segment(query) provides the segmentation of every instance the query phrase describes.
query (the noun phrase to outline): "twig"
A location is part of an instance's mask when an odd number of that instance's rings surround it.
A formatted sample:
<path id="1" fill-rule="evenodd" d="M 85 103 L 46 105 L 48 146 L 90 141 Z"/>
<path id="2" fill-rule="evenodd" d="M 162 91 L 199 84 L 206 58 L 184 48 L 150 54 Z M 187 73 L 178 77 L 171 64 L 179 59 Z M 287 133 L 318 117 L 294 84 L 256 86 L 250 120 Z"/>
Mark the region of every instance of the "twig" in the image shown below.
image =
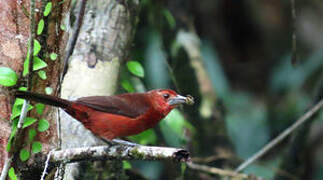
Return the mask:
<path id="1" fill-rule="evenodd" d="M 164 61 L 168 69 L 169 73 L 169 75 L 171 79 L 172 80 L 177 92 L 181 94 L 181 91 L 180 91 L 178 83 L 176 78 L 175 77 L 174 71 L 173 70 L 170 64 L 167 59 L 168 58 L 163 58 Z"/>
<path id="2" fill-rule="evenodd" d="M 203 158 L 199 157 L 193 157 L 192 160 L 193 162 L 198 163 L 208 163 L 222 159 L 230 159 L 237 158 L 232 156 L 234 155 L 232 155 L 228 153 L 229 154 L 214 155 L 207 157 Z"/>
<path id="3" fill-rule="evenodd" d="M 70 56 L 73 54 L 74 48 L 76 44 L 81 27 L 83 21 L 87 0 L 82 0 L 81 3 L 79 12 L 76 19 L 75 25 L 75 29 L 73 33 L 70 41 L 68 44 L 68 45 L 65 57 L 63 63 L 63 72 L 61 76 L 61 83 L 63 79 L 65 74 L 66 74 L 68 66 L 68 61 Z"/>
<path id="4" fill-rule="evenodd" d="M 57 134 L 58 142 L 57 146 L 59 146 L 56 148 L 61 149 L 62 143 L 61 129 L 61 125 L 60 110 L 61 112 L 60 108 L 57 108 L 56 112 L 57 118 L 56 117 L 57 122 L 56 120 L 57 126 L 56 124 L 57 128 Z"/>
<path id="5" fill-rule="evenodd" d="M 55 164 L 60 163 L 70 163 L 80 161 L 89 160 L 93 161 L 98 160 L 107 160 L 116 159 L 121 160 L 119 159 L 126 160 L 171 160 L 187 162 L 190 159 L 188 151 L 182 149 L 165 147 L 146 146 L 140 145 L 130 145 L 122 144 L 111 142 L 109 145 L 105 146 L 86 147 L 78 148 L 74 148 L 56 151 L 53 152 L 50 158 L 50 162 Z"/>
<path id="6" fill-rule="evenodd" d="M 81 3 L 79 12 L 76 19 L 75 25 L 75 29 L 69 42 L 67 46 L 66 54 L 63 63 L 63 71 L 60 76 L 59 81 L 60 83 L 58 89 L 59 94 L 61 92 L 61 88 L 65 74 L 66 74 L 68 67 L 68 61 L 70 57 L 73 53 L 78 37 L 80 31 L 84 16 L 87 0 L 82 0 Z M 62 142 L 61 137 L 61 118 L 59 114 L 59 111 L 61 110 L 57 110 L 58 117 L 57 118 L 57 125 L 58 143 L 58 147 L 60 150 Z M 61 172 L 65 172 L 64 171 L 60 171 L 61 168 L 60 167 L 57 171 L 57 173 Z M 58 174 L 60 175 L 56 177 L 62 176 L 62 174 Z"/>
<path id="7" fill-rule="evenodd" d="M 9 155 L 8 156 L 5 161 L 4 164 L 4 165 L 2 170 L 0 179 L 2 180 L 6 180 L 6 177 L 8 173 L 10 167 L 11 161 L 12 163 L 12 159 L 13 157 Z"/>
<path id="8" fill-rule="evenodd" d="M 27 86 L 28 90 L 31 90 L 32 84 L 33 65 L 34 58 L 33 51 L 34 53 L 34 48 L 35 30 L 35 0 L 30 0 L 30 28 L 29 33 L 30 45 L 29 52 L 26 53 L 29 53 L 29 65 L 28 70 L 29 68 L 28 80 L 28 84 Z"/>
<path id="9" fill-rule="evenodd" d="M 301 125 L 312 116 L 320 110 L 321 107 L 322 109 L 323 103 L 323 99 L 322 99 L 312 108 L 308 111 L 302 116 L 298 119 L 297 118 L 296 122 L 286 129 L 279 135 L 274 139 L 271 141 L 260 150 L 240 165 L 235 171 L 238 172 L 242 171 L 244 169 L 259 158 L 266 153 L 280 142 L 290 134 L 297 128 Z"/>
<path id="10" fill-rule="evenodd" d="M 26 8 L 23 4 L 22 1 L 17 1 L 17 2 L 21 7 L 23 14 L 27 17 L 29 17 L 29 13 Z"/>
<path id="11" fill-rule="evenodd" d="M 44 180 L 47 173 L 47 171 L 49 164 L 50 157 L 52 153 L 54 150 L 53 150 L 49 152 L 47 156 L 47 160 L 46 158 L 44 169 L 41 177 L 41 180 Z"/>
<path id="12" fill-rule="evenodd" d="M 294 66 L 297 62 L 297 49 L 296 32 L 296 9 L 295 0 L 290 0 L 291 5 L 291 9 L 292 25 L 292 57 L 291 61 Z"/>
<path id="13" fill-rule="evenodd" d="M 81 27 L 83 21 L 87 0 L 82 0 L 81 3 L 80 9 L 75 23 L 75 29 L 69 42 L 67 46 L 66 54 L 63 63 L 63 72 L 61 73 L 59 81 L 60 81 L 60 84 L 58 88 L 58 92 L 60 93 L 63 80 L 68 68 L 68 61 L 70 57 L 73 53 Z M 59 109 L 57 112 L 58 113 L 57 124 L 58 142 L 58 147 L 61 148 L 61 143 L 62 145 L 61 138 L 61 125 L 59 113 Z"/>
<path id="14" fill-rule="evenodd" d="M 35 15 L 35 0 L 30 0 L 30 31 L 29 35 L 30 43 L 29 53 L 29 70 L 27 87 L 29 91 L 31 89 L 32 81 L 33 61 L 34 38 L 35 24 L 34 13 Z M 16 140 L 20 138 L 21 134 L 22 127 L 27 114 L 28 110 L 29 101 L 25 100 L 23 104 L 23 105 L 20 116 L 17 126 L 16 135 L 13 140 L 12 145 L 16 146 Z M 9 152 L 8 154 L 1 173 L 0 180 L 5 180 L 7 176 L 13 157 L 13 153 Z M 15 148 L 15 147 L 11 147 L 11 149 Z"/>
<path id="15" fill-rule="evenodd" d="M 66 164 L 65 163 L 61 163 L 57 168 L 57 171 L 56 169 L 54 180 L 62 180 L 65 172 L 65 166 Z"/>
<path id="16" fill-rule="evenodd" d="M 28 100 L 24 100 L 24 101 L 21 112 L 17 126 L 17 134 L 19 134 L 18 132 L 20 131 L 23 125 L 25 117 L 27 116 L 27 114 L 29 102 Z"/>
<path id="17" fill-rule="evenodd" d="M 238 173 L 233 171 L 220 169 L 218 168 L 208 166 L 204 165 L 201 165 L 190 162 L 187 163 L 187 164 L 189 168 L 196 170 L 202 171 L 207 173 L 214 174 L 218 175 L 223 176 L 233 177 L 239 179 L 247 179 L 248 177 L 248 175 L 246 174 Z"/>

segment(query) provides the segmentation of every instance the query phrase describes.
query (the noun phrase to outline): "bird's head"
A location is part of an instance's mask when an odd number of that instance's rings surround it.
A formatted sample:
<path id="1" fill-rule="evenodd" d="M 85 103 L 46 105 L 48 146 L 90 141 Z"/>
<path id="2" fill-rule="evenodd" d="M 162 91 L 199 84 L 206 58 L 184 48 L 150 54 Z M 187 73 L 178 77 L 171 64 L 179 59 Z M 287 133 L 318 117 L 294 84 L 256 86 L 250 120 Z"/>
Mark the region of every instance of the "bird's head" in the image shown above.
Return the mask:
<path id="1" fill-rule="evenodd" d="M 170 111 L 176 107 L 181 104 L 189 104 L 190 101 L 192 101 L 192 99 L 190 100 L 188 99 L 189 97 L 182 96 L 178 94 L 174 91 L 169 89 L 158 89 L 149 91 L 151 97 L 153 105 L 155 109 L 161 112 L 166 116 Z"/>

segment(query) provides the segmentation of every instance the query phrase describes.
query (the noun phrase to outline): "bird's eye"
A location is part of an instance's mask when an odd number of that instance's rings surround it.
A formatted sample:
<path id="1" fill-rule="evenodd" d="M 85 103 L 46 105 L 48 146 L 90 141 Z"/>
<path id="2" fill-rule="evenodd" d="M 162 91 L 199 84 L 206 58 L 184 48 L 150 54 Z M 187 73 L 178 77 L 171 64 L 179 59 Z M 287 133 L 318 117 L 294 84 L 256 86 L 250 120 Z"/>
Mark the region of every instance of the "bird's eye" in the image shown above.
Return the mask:
<path id="1" fill-rule="evenodd" d="M 163 94 L 163 96 L 166 100 L 167 99 L 171 96 L 168 94 Z"/>

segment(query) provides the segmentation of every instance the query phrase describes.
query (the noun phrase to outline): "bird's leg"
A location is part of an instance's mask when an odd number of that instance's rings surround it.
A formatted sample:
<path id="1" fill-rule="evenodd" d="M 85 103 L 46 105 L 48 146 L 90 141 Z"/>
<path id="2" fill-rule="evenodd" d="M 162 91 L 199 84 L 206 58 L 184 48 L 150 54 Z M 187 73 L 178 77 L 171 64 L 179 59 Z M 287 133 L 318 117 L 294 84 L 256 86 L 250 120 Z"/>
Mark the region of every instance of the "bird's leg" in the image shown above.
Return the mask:
<path id="1" fill-rule="evenodd" d="M 108 140 L 108 139 L 103 138 L 99 137 L 99 139 L 103 140 L 102 141 L 110 146 L 113 146 L 119 144 L 119 145 L 132 146 L 132 147 L 135 146 L 139 146 L 139 144 L 134 143 L 127 141 L 119 139 Z"/>
<path id="2" fill-rule="evenodd" d="M 138 144 L 127 141 L 119 139 L 113 139 L 112 142 L 124 145 L 131 146 L 141 146 Z"/>
<path id="3" fill-rule="evenodd" d="M 100 141 L 101 139 L 102 141 L 110 146 L 116 145 L 118 143 L 111 141 L 113 140 L 109 140 L 99 137 Z"/>

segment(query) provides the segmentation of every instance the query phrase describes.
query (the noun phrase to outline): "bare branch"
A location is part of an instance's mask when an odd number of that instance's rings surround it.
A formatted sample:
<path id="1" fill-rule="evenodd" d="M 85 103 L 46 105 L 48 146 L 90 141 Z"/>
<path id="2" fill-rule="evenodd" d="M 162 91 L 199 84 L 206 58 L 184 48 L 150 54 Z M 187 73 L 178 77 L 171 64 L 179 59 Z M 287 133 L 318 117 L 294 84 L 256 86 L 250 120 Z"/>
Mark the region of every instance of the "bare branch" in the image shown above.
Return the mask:
<path id="1" fill-rule="evenodd" d="M 296 122 L 286 129 L 279 135 L 274 139 L 271 141 L 260 150 L 240 165 L 236 170 L 236 172 L 240 172 L 241 171 L 258 159 L 279 143 L 289 135 L 296 129 L 321 109 L 323 105 L 323 99 L 321 99 L 317 104 L 308 111 L 302 116 L 300 118 L 296 120 Z"/>
<path id="2" fill-rule="evenodd" d="M 53 150 L 49 152 L 47 156 L 47 160 L 46 158 L 44 169 L 43 172 L 41 176 L 41 180 L 44 180 L 47 173 L 47 171 L 49 163 L 50 157 L 53 151 Z"/>
<path id="3" fill-rule="evenodd" d="M 190 159 L 189 152 L 183 149 L 164 147 L 147 146 L 139 145 L 129 145 L 113 143 L 108 144 L 110 145 L 104 146 L 86 147 L 78 148 L 74 148 L 56 151 L 52 152 L 50 159 L 50 163 L 69 163 L 78 161 L 91 160 L 91 161 L 98 160 L 109 160 L 113 159 L 126 160 L 172 160 L 185 162 Z"/>
<path id="4" fill-rule="evenodd" d="M 233 171 L 220 169 L 219 168 L 211 167 L 205 165 L 201 165 L 190 162 L 187 163 L 187 164 L 189 168 L 196 170 L 202 171 L 207 173 L 214 174 L 222 176 L 233 177 L 236 179 L 248 179 L 249 176 L 247 174 L 237 173 Z"/>
<path id="5" fill-rule="evenodd" d="M 126 141 L 116 139 L 112 141 L 105 141 L 107 145 L 103 146 L 85 147 L 65 149 L 63 150 L 54 150 L 50 151 L 46 158 L 40 158 L 38 164 L 45 164 L 43 174 L 41 179 L 46 179 L 46 172 L 50 167 L 57 166 L 63 166 L 67 163 L 70 163 L 82 161 L 110 160 L 172 160 L 178 162 L 186 162 L 191 161 L 188 151 L 183 149 L 166 147 L 148 146 L 141 145 Z"/>

